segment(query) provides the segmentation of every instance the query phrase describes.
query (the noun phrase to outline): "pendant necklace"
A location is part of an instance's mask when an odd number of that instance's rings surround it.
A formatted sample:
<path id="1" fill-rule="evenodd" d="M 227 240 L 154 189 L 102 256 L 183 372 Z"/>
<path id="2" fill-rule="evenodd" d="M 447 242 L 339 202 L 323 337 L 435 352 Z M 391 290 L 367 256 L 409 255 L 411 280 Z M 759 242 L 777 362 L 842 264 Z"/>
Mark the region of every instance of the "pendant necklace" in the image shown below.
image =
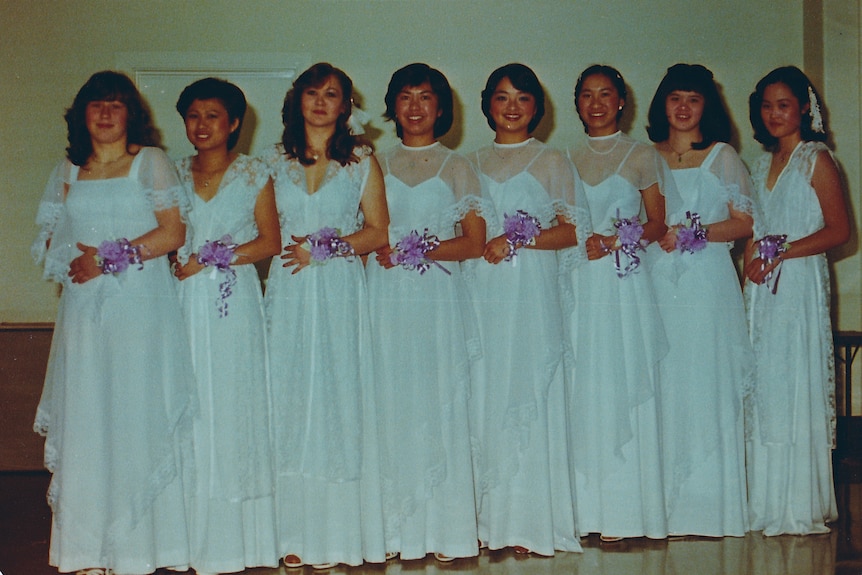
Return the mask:
<path id="1" fill-rule="evenodd" d="M 683 157 L 687 152 L 692 150 L 693 148 L 690 146 L 682 152 L 678 152 L 673 148 L 669 142 L 668 141 L 667 147 L 668 145 L 669 150 L 677 156 L 678 163 L 681 163 Z"/>

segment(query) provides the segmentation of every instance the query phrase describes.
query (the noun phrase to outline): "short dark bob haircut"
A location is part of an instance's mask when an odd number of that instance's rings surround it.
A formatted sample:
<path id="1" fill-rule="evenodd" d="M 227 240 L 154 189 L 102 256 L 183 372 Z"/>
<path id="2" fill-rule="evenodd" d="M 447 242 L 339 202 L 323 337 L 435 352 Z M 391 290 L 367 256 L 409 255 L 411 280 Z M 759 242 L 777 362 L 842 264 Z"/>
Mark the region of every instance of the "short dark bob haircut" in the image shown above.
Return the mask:
<path id="1" fill-rule="evenodd" d="M 787 66 L 774 69 L 757 83 L 755 90 L 749 97 L 749 115 L 755 138 L 767 151 L 774 151 L 778 146 L 778 139 L 772 136 L 768 131 L 761 116 L 761 109 L 765 90 L 768 86 L 780 83 L 785 84 L 797 99 L 802 112 L 800 129 L 802 141 L 816 141 L 825 142 L 828 138 L 829 133 L 823 117 L 823 132 L 815 132 L 812 128 L 812 111 L 810 105 L 809 89 L 814 94 L 816 101 L 821 108 L 820 113 L 822 118 L 824 113 L 822 100 L 816 89 L 805 74 L 798 68 L 794 66 Z"/>
<path id="2" fill-rule="evenodd" d="M 449 131 L 453 122 L 453 94 L 449 83 L 445 76 L 438 70 L 431 67 L 424 63 L 412 63 L 396 71 L 391 77 L 384 100 L 385 100 L 386 110 L 383 116 L 388 120 L 394 121 L 396 125 L 396 134 L 400 139 L 403 134 L 403 129 L 397 121 L 395 111 L 396 98 L 404 87 L 417 87 L 427 81 L 438 100 L 438 108 L 441 112 L 440 116 L 435 120 L 433 132 L 434 138 L 438 138 Z"/>
<path id="3" fill-rule="evenodd" d="M 64 116 L 68 129 L 68 139 L 69 145 L 66 149 L 67 157 L 74 165 L 81 166 L 86 164 L 93 152 L 92 140 L 86 125 L 86 108 L 91 102 L 104 101 L 120 101 L 127 107 L 126 141 L 127 151 L 131 145 L 160 147 L 160 136 L 152 121 L 150 112 L 141 95 L 129 77 L 122 73 L 113 71 L 101 71 L 92 75 L 80 89 Z"/>
<path id="4" fill-rule="evenodd" d="M 353 83 L 346 73 L 328 63 L 322 62 L 313 65 L 298 76 L 290 90 L 286 94 L 282 110 L 282 120 L 284 127 L 282 142 L 287 156 L 298 160 L 302 165 L 310 165 L 314 163 L 313 159 L 307 157 L 307 145 L 304 120 L 301 107 L 302 94 L 309 88 L 319 88 L 325 84 L 329 78 L 333 78 L 339 83 L 342 93 L 343 110 L 337 120 L 334 133 L 329 142 L 328 156 L 343 166 L 360 160 L 353 151 L 357 145 L 369 145 L 371 144 L 351 133 L 348 124 L 352 111 L 352 99 Z"/>
<path id="5" fill-rule="evenodd" d="M 490 128 L 496 131 L 496 124 L 490 114 L 491 102 L 493 95 L 501 81 L 505 78 L 509 79 L 515 89 L 531 94 L 535 98 L 536 112 L 528 127 L 528 132 L 532 134 L 545 114 L 545 93 L 535 73 L 528 66 L 518 63 L 510 63 L 495 70 L 491 73 L 481 94 L 481 108 Z"/>
<path id="6" fill-rule="evenodd" d="M 623 102 L 627 102 L 628 95 L 626 85 L 622 76 L 618 70 L 608 65 L 594 64 L 585 69 L 578 77 L 575 85 L 574 94 L 574 102 L 576 110 L 584 126 L 584 131 L 588 133 L 587 125 L 580 116 L 578 105 L 578 99 L 582 91 L 584 82 L 588 77 L 596 75 L 602 75 L 609 79 L 617 91 L 618 95 Z M 616 116 L 617 123 L 621 119 L 625 105 L 624 103 L 622 109 L 618 110 Z"/>
<path id="7" fill-rule="evenodd" d="M 704 100 L 703 114 L 699 126 L 702 136 L 702 142 L 692 144 L 692 148 L 698 150 L 705 149 L 715 142 L 729 142 L 732 135 L 732 127 L 730 118 L 713 77 L 713 73 L 702 65 L 678 63 L 669 68 L 657 89 L 649 108 L 647 133 L 652 142 L 665 142 L 669 137 L 670 127 L 666 112 L 666 100 L 672 91 L 694 92 L 702 96 Z"/>
<path id="8" fill-rule="evenodd" d="M 180 95 L 175 108 L 185 121 L 188 110 L 195 100 L 203 100 L 214 99 L 219 100 L 227 111 L 230 124 L 239 119 L 238 127 L 228 136 L 227 146 L 228 150 L 233 150 L 239 139 L 247 106 L 247 101 L 241 89 L 234 84 L 218 78 L 209 77 L 194 82 L 185 88 Z"/>

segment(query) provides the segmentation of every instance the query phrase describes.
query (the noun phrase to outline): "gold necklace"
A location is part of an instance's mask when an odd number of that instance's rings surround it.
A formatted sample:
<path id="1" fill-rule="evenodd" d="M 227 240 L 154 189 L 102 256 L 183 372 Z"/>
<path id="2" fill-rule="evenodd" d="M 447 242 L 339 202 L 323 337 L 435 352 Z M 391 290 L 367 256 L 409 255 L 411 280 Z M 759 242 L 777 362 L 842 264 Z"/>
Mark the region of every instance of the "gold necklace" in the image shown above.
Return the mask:
<path id="1" fill-rule="evenodd" d="M 204 171 L 199 168 L 195 169 L 193 166 L 192 171 L 198 175 L 199 177 L 204 179 L 203 184 L 202 184 L 204 188 L 208 188 L 211 181 L 213 179 L 217 176 L 222 176 L 226 170 L 229 164 L 229 163 L 214 170 L 208 171 Z"/>
<path id="2" fill-rule="evenodd" d="M 689 145 L 687 149 L 682 152 L 677 152 L 668 141 L 667 145 L 669 150 L 677 156 L 678 162 L 679 163 L 681 163 L 683 157 L 687 152 L 692 150 L 693 148 Z"/>

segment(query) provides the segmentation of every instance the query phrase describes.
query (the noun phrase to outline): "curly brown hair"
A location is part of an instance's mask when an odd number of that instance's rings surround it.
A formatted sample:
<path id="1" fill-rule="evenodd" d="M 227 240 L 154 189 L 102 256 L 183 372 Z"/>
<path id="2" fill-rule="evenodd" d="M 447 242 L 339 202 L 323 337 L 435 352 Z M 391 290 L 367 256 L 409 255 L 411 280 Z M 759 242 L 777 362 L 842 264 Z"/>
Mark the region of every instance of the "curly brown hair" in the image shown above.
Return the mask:
<path id="1" fill-rule="evenodd" d="M 69 145 L 66 149 L 68 159 L 77 166 L 84 166 L 93 152 L 92 140 L 86 125 L 86 107 L 93 101 L 121 101 L 126 107 L 128 112 L 126 129 L 127 147 L 135 145 L 161 147 L 160 134 L 153 124 L 151 114 L 143 98 L 130 78 L 121 72 L 111 71 L 103 71 L 93 74 L 78 92 L 70 108 L 66 111 L 64 118 L 67 124 Z"/>

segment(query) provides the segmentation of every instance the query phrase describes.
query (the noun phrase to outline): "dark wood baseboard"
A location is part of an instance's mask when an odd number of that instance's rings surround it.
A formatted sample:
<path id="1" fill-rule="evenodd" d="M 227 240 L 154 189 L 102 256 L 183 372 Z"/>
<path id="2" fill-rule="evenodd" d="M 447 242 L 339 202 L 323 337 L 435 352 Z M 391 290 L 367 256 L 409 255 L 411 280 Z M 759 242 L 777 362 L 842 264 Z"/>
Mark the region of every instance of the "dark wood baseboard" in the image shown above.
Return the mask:
<path id="1" fill-rule="evenodd" d="M 33 431 L 33 423 L 36 409 L 41 393 L 53 331 L 53 323 L 22 324 L 18 323 L 0 323 L 0 439 L 0 471 L 15 471 L 38 470 L 43 469 L 43 438 Z"/>

